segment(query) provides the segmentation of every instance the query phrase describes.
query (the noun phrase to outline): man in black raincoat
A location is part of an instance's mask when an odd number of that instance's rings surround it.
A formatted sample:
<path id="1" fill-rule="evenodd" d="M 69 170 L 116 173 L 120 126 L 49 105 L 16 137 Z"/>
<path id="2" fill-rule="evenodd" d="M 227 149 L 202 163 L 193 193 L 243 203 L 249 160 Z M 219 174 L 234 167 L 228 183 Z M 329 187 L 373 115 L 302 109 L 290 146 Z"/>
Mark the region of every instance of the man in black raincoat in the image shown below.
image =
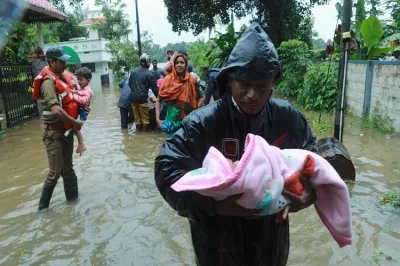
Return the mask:
<path id="1" fill-rule="evenodd" d="M 236 266 L 256 266 L 260 265 L 277 266 L 286 265 L 289 251 L 289 223 L 287 217 L 287 211 L 296 211 L 309 206 L 315 201 L 315 194 L 309 182 L 302 179 L 305 189 L 303 195 L 299 197 L 285 191 L 285 195 L 293 202 L 284 212 L 276 215 L 259 217 L 254 215 L 259 211 L 245 209 L 236 204 L 237 195 L 218 202 L 209 197 L 193 192 L 175 192 L 169 187 L 186 173 L 200 167 L 210 147 L 214 146 L 228 158 L 234 161 L 240 160 L 243 153 L 246 134 L 251 133 L 262 136 L 271 144 L 283 149 L 288 148 L 297 148 L 306 149 L 314 144 L 315 138 L 302 114 L 286 101 L 271 98 L 273 83 L 280 75 L 280 64 L 276 50 L 268 36 L 258 24 L 254 23 L 245 32 L 232 52 L 226 64 L 217 77 L 218 87 L 223 97 L 214 103 L 191 113 L 182 123 L 182 126 L 170 139 L 166 140 L 155 163 L 155 182 L 163 197 L 180 215 L 189 219 L 193 243 L 197 264 L 201 266 L 217 266 L 221 265 Z"/>

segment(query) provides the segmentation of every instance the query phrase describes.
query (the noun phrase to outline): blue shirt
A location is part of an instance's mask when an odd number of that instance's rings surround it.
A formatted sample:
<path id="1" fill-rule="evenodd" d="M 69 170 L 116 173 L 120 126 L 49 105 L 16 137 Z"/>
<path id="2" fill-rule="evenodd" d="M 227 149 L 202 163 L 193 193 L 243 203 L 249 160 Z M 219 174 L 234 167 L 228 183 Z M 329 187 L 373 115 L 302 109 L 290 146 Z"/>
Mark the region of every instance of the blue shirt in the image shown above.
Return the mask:
<path id="1" fill-rule="evenodd" d="M 120 81 L 119 86 L 122 89 L 118 104 L 118 107 L 124 108 L 128 108 L 130 106 L 131 102 L 131 90 L 129 84 L 129 76 L 127 76 L 122 80 Z"/>

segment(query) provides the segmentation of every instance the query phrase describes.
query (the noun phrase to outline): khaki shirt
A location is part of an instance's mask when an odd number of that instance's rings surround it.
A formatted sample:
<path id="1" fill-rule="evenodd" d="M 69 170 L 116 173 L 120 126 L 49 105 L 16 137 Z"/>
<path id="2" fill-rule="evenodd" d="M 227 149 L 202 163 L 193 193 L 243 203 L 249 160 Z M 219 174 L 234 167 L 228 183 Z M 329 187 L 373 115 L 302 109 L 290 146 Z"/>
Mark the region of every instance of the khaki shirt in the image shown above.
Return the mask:
<path id="1" fill-rule="evenodd" d="M 42 106 L 42 111 L 50 111 L 51 113 L 51 107 L 55 105 L 60 105 L 58 98 L 58 94 L 57 94 L 55 86 L 54 81 L 47 79 L 42 84 L 40 90 L 40 102 Z M 64 123 L 60 120 L 53 114 L 49 115 L 42 115 L 42 119 L 45 124 L 51 124 L 57 127 L 62 128 L 64 127 Z"/>

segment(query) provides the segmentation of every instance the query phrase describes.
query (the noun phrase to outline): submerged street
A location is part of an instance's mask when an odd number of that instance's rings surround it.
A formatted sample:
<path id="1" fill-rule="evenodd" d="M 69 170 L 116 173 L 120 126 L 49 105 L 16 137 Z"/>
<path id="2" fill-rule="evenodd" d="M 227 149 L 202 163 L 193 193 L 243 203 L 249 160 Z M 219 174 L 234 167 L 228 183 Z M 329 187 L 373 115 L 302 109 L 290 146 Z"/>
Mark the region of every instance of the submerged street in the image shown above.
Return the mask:
<path id="1" fill-rule="evenodd" d="M 74 154 L 74 164 L 79 183 L 79 201 L 74 204 L 66 204 L 61 177 L 56 188 L 48 210 L 38 215 L 37 208 L 42 185 L 47 173 L 47 157 L 41 137 L 41 123 L 39 119 L 30 121 L 0 138 L 0 265 L 191 265 L 195 265 L 187 219 L 178 216 L 161 197 L 155 185 L 153 172 L 154 162 L 164 138 L 162 133 L 139 134 L 121 130 L 117 104 L 120 88 L 95 89 L 91 112 L 82 132 L 88 149 L 81 158 Z M 400 152 L 400 142 L 398 138 L 388 138 L 379 134 L 364 136 L 352 132 L 360 129 L 346 127 L 344 142 L 353 158 L 357 173 L 356 183 L 349 184 L 353 218 L 353 243 L 351 247 L 340 249 L 332 238 L 312 207 L 290 216 L 291 246 L 288 265 L 397 265 L 400 261 L 400 251 L 398 247 L 400 236 L 399 209 L 380 203 L 384 194 L 400 186 Z"/>

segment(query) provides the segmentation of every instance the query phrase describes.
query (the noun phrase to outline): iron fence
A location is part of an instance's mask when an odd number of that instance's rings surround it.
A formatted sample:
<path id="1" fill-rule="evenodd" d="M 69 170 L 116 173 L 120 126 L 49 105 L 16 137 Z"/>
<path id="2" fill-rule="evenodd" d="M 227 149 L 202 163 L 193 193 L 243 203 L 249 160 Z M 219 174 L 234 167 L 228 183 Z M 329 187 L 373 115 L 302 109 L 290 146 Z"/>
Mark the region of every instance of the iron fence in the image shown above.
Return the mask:
<path id="1" fill-rule="evenodd" d="M 32 94 L 29 90 L 33 84 L 33 73 L 31 65 L 21 65 L 19 66 L 0 66 L 0 91 L 4 104 L 5 114 L 7 122 L 7 127 L 13 127 L 22 122 L 38 116 L 38 110 L 36 101 L 32 98 Z"/>

